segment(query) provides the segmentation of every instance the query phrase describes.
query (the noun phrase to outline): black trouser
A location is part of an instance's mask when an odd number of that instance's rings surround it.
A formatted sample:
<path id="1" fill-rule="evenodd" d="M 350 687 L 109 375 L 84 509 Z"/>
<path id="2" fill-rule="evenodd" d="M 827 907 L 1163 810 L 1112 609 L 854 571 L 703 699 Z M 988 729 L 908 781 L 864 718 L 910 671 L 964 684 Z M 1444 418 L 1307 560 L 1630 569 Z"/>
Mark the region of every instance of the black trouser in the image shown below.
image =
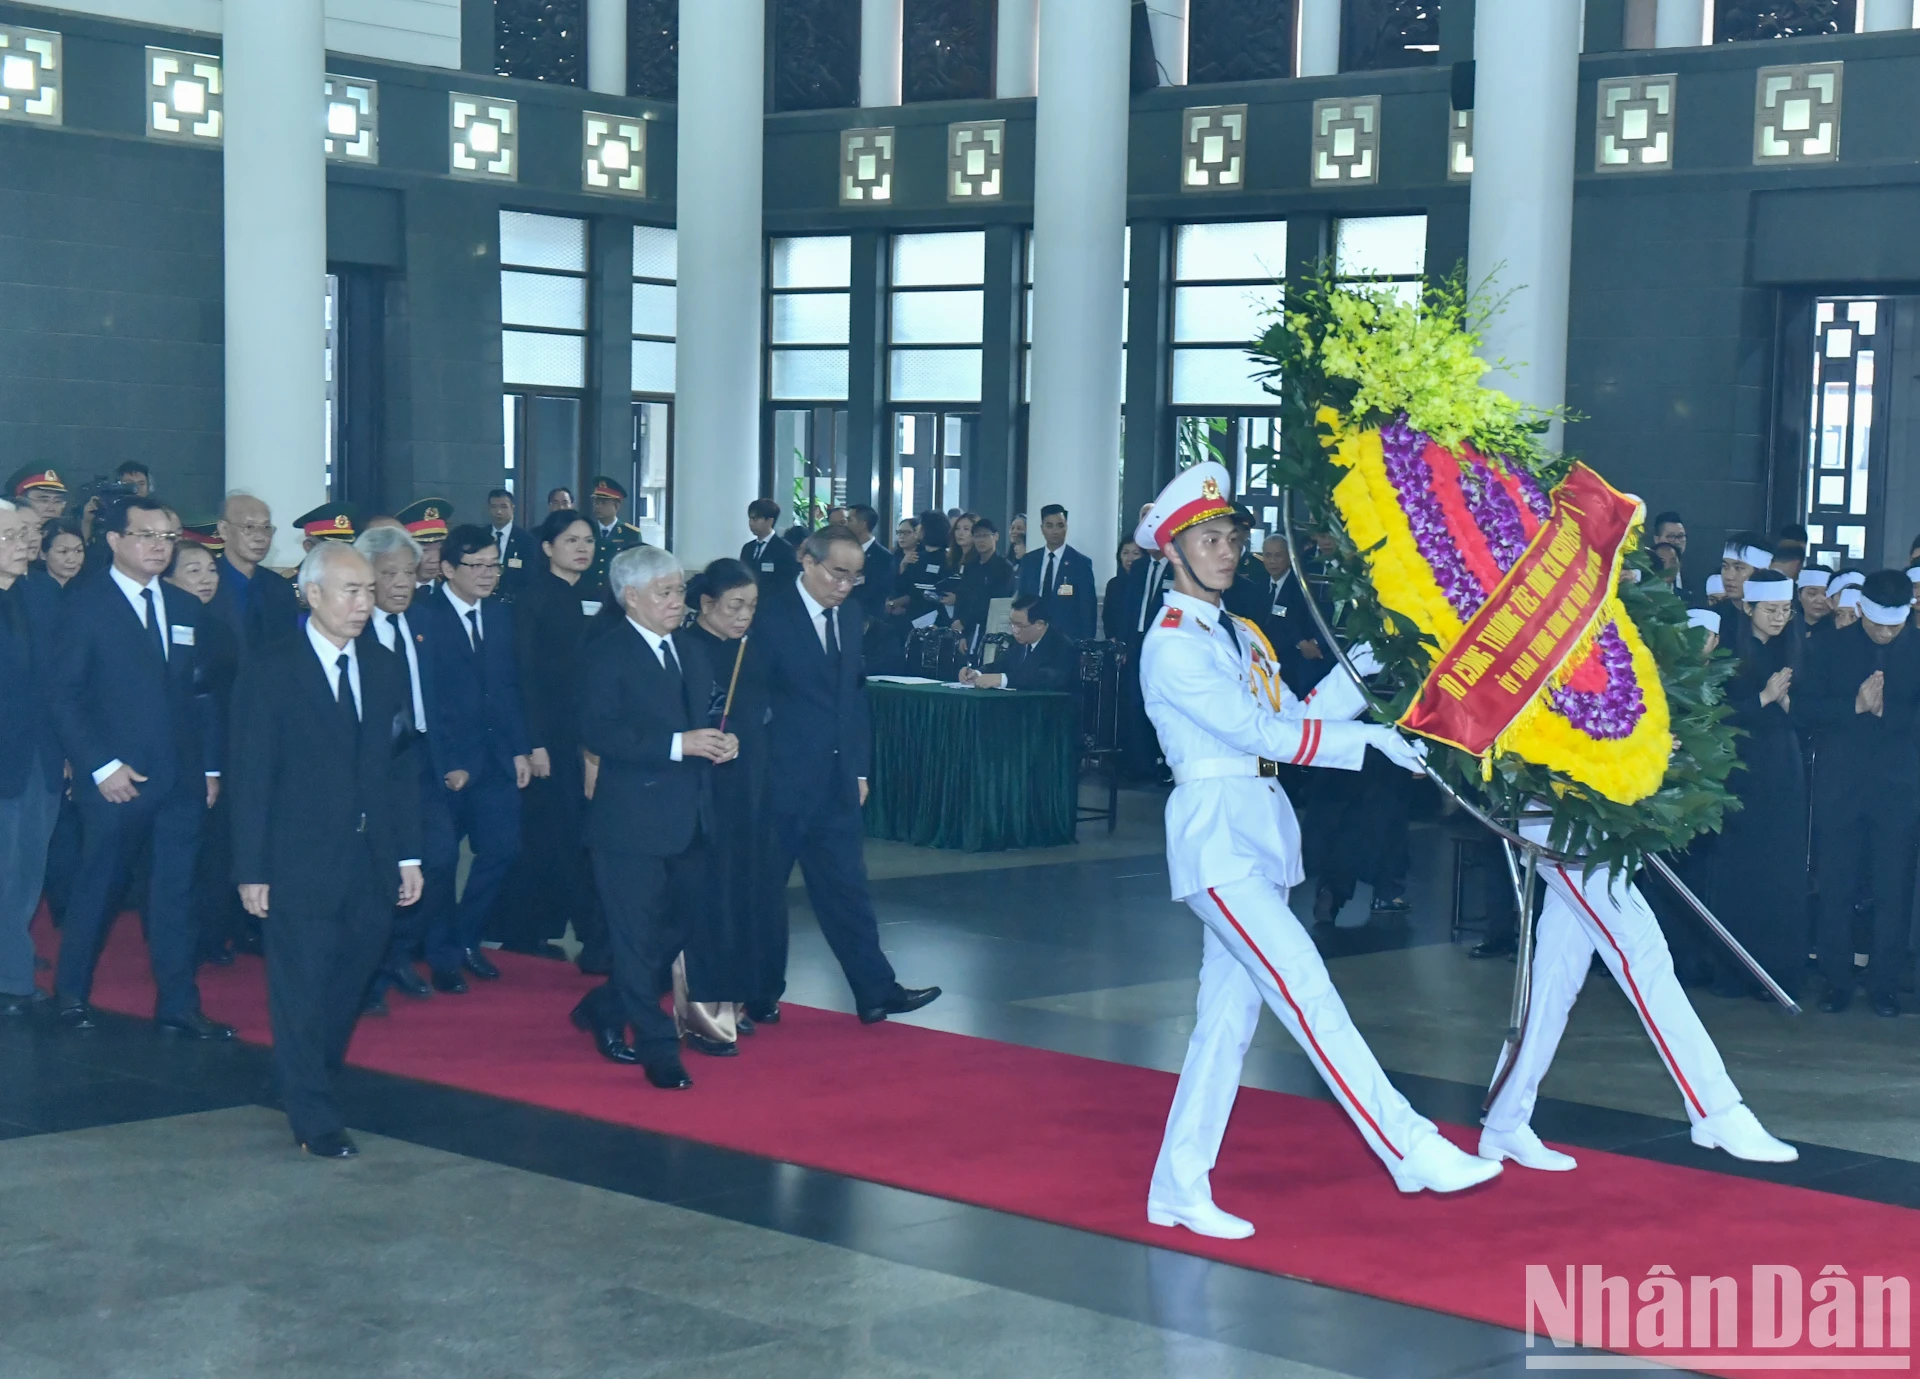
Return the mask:
<path id="1" fill-rule="evenodd" d="M 398 872 L 388 873 L 368 856 L 365 865 L 350 866 L 331 895 L 300 894 L 276 885 L 269 890 L 269 915 L 263 926 L 274 1066 L 279 1094 L 295 1138 L 303 1142 L 346 1128 L 333 1093 L 332 1076 L 342 1068 L 366 987 L 386 949 Z"/>
<path id="2" fill-rule="evenodd" d="M 682 947 L 709 866 L 706 841 L 698 833 L 685 851 L 667 857 L 613 846 L 594 850 L 594 870 L 609 930 L 613 965 L 612 979 L 588 995 L 585 1009 L 597 1029 L 632 1028 L 632 1043 L 644 1063 L 663 1059 L 676 1049 L 679 1037 L 672 1016 L 661 1008 L 660 997 L 671 987 L 671 968 Z"/>
<path id="3" fill-rule="evenodd" d="M 798 859 L 811 907 L 826 940 L 843 969 L 858 1006 L 865 1009 L 883 1001 L 895 985 L 896 975 L 880 946 L 864 863 L 864 835 L 861 812 L 849 797 L 842 805 L 829 803 L 807 813 L 775 813 L 766 884 L 783 889 Z M 784 989 L 788 947 L 786 925 L 775 925 L 762 960 L 759 1000 L 775 1000 Z"/>
<path id="4" fill-rule="evenodd" d="M 198 927 L 197 958 L 204 962 L 231 946 L 245 941 L 249 917 L 240 902 L 232 876 L 232 825 L 230 808 L 224 794 L 207 816 L 194 881 L 194 908 Z"/>
<path id="5" fill-rule="evenodd" d="M 198 1013 L 201 1004 L 194 976 L 197 930 L 191 901 L 194 875 L 207 807 L 203 777 L 195 776 L 179 782 L 165 796 L 149 788 L 126 804 L 106 802 L 92 781 L 83 776 L 74 783 L 82 824 L 82 858 L 71 892 L 56 974 L 56 992 L 65 1000 L 89 1001 L 96 963 L 112 919 L 111 909 L 122 878 L 149 841 L 151 861 L 144 913 L 151 966 L 157 989 L 155 1018 L 183 1019 Z"/>
<path id="6" fill-rule="evenodd" d="M 1409 863 L 1409 817 L 1416 778 L 1370 747 L 1358 772 L 1322 770 L 1314 782 L 1307 829 L 1309 869 L 1340 906 L 1350 898 L 1359 880 L 1369 881 L 1377 898 L 1397 898 L 1404 889 Z"/>
<path id="7" fill-rule="evenodd" d="M 422 959 L 428 921 L 433 912 L 433 899 L 424 887 L 439 885 L 451 888 L 455 879 L 423 868 L 423 891 L 420 899 L 410 906 L 394 906 L 391 911 L 390 935 L 381 968 L 395 970 L 404 968 Z M 444 818 L 432 819 L 433 812 L 445 812 L 444 797 L 447 793 L 434 771 L 423 746 L 421 750 L 423 765 L 420 786 L 423 839 L 451 833 L 452 824 Z M 383 993 L 389 983 L 379 980 L 374 994 Z"/>
<path id="8" fill-rule="evenodd" d="M 551 777 L 532 781 L 523 793 L 523 845 L 516 869 L 490 922 L 491 936 L 516 951 L 538 951 L 541 944 L 563 936 L 570 923 L 583 948 L 582 959 L 590 965 L 605 958 L 608 940 L 586 845 L 586 806 L 581 758 L 576 746 L 553 748 Z"/>
<path id="9" fill-rule="evenodd" d="M 1818 948 L 1820 971 L 1830 987 L 1850 992 L 1854 981 L 1853 910 L 1863 880 L 1870 880 L 1874 914 L 1867 986 L 1873 997 L 1895 996 L 1909 961 L 1909 886 L 1913 876 L 1916 826 L 1920 824 L 1920 801 L 1911 790 L 1883 782 L 1856 782 L 1857 789 L 1823 792 L 1814 810 L 1815 844 L 1821 887 Z"/>

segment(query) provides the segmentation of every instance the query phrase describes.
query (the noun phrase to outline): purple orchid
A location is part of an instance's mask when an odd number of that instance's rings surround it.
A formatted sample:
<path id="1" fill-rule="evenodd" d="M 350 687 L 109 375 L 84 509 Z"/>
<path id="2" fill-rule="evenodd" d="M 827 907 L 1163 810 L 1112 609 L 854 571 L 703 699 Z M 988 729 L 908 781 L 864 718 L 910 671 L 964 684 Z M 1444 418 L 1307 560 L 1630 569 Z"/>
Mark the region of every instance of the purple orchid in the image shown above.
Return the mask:
<path id="1" fill-rule="evenodd" d="M 1422 455 L 1429 438 L 1409 426 L 1404 415 L 1381 427 L 1386 474 L 1399 497 L 1418 550 L 1455 613 L 1464 620 L 1470 618 L 1484 602 L 1488 594 L 1465 564 L 1447 527 L 1445 517 Z"/>

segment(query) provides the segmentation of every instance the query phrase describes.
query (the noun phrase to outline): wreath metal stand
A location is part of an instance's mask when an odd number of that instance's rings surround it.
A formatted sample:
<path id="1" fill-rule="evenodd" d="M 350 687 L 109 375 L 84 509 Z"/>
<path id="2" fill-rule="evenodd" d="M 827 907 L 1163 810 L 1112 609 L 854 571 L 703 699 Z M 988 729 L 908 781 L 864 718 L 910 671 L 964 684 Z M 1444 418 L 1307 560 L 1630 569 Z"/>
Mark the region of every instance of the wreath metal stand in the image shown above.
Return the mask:
<path id="1" fill-rule="evenodd" d="M 1510 1076 L 1526 1032 L 1530 1007 L 1533 939 L 1536 917 L 1534 898 L 1539 864 L 1580 865 L 1582 859 L 1566 856 L 1524 836 L 1514 827 L 1502 822 L 1459 793 L 1430 764 L 1423 767 L 1424 773 L 1457 807 L 1501 840 L 1518 916 L 1515 983 L 1501 1063 L 1481 1109 L 1488 1110 Z M 1680 878 L 1663 855 L 1647 853 L 1645 864 L 1661 877 L 1788 1012 L 1799 1015 L 1802 1009 Z M 1329 625 L 1310 589 L 1304 600 L 1317 631 L 1375 714 L 1382 710 Z M 1304 567 L 1295 544 L 1291 488 L 1281 489 L 1281 530 L 1293 570 L 1305 589 Z M 1528 813 L 1525 817 L 1549 817 Z"/>

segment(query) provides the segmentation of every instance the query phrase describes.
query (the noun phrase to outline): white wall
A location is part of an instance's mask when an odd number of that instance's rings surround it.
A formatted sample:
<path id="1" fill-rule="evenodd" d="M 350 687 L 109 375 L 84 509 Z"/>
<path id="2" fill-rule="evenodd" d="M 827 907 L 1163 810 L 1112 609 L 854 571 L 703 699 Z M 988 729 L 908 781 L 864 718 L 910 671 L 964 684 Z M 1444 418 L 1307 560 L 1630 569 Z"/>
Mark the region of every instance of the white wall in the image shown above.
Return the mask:
<path id="1" fill-rule="evenodd" d="M 328 51 L 450 69 L 460 67 L 461 0 L 325 0 L 325 40 Z M 64 0 L 56 8 L 134 22 L 213 33 L 223 31 L 222 0 Z M 272 4 L 274 0 L 230 0 L 234 3 Z"/>

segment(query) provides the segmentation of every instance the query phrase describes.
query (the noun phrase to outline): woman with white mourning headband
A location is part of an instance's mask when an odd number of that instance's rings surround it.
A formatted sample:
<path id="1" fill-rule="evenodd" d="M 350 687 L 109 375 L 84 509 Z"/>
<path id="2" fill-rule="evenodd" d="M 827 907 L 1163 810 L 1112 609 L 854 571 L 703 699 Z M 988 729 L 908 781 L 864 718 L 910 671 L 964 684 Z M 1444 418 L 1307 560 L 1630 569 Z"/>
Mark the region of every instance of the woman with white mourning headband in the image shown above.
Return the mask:
<path id="1" fill-rule="evenodd" d="M 1795 582 L 1782 572 L 1764 568 L 1748 574 L 1743 584 L 1749 611 L 1747 634 L 1734 650 L 1740 664 L 1725 689 L 1733 723 L 1744 732 L 1738 740 L 1739 765 L 1727 780 L 1741 807 L 1726 814 L 1720 841 L 1714 904 L 1733 932 L 1790 995 L 1797 993 L 1806 950 L 1806 800 L 1801 747 L 1790 717 L 1800 641 L 1788 632 L 1795 601 Z M 1729 998 L 1769 996 L 1730 953 L 1721 953 L 1714 993 Z"/>
<path id="2" fill-rule="evenodd" d="M 1796 615 L 1791 630 L 1803 643 L 1817 631 L 1830 629 L 1833 604 L 1828 589 L 1832 576 L 1831 572 L 1820 566 L 1805 566 L 1795 579 Z"/>
<path id="3" fill-rule="evenodd" d="M 1860 621 L 1826 637 L 1807 668 L 1794 704 L 1820 731 L 1820 756 L 1814 782 L 1814 848 L 1822 882 L 1817 938 L 1820 969 L 1828 988 L 1820 1009 L 1837 1014 L 1850 1004 L 1856 981 L 1852 930 L 1854 897 L 1867 892 L 1874 897 L 1873 939 L 1866 983 L 1875 1014 L 1892 1018 L 1900 1013 L 1899 989 L 1909 958 L 1907 945 L 1914 834 L 1920 818 L 1920 637 L 1910 632 L 1912 584 L 1903 570 L 1876 571 L 1841 596 L 1856 595 Z"/>

